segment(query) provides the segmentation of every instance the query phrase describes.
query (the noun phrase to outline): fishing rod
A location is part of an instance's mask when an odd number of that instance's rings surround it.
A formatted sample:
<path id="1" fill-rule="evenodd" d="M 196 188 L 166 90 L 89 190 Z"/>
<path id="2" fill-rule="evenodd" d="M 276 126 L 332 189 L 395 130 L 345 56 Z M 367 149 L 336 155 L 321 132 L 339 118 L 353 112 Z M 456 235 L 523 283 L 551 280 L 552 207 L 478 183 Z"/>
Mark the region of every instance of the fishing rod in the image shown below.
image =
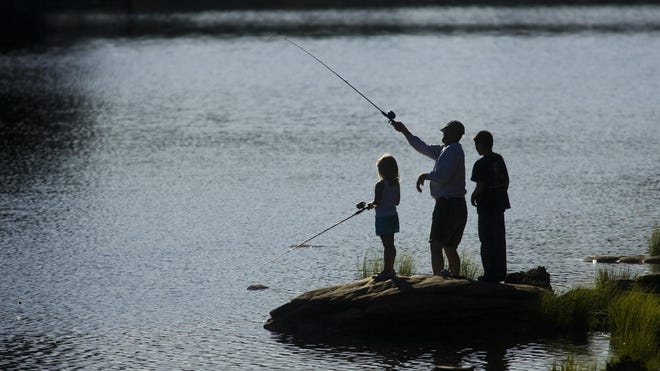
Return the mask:
<path id="1" fill-rule="evenodd" d="M 281 254 L 272 259 L 261 264 L 255 268 L 255 270 L 260 268 L 267 264 L 271 263 L 278 259 L 284 255 L 297 248 L 303 247 L 307 243 L 313 239 L 330 230 L 361 213 L 366 210 L 371 209 L 362 202 L 357 205 L 360 206 L 357 211 L 351 215 L 337 222 L 331 226 L 318 233 L 302 242 L 296 245 L 291 247 L 285 251 Z M 255 290 L 264 289 L 268 287 L 261 285 L 250 285 L 247 290 Z M 245 277 L 245 273 L 241 278 Z"/>
<path id="2" fill-rule="evenodd" d="M 385 112 L 379 107 L 374 103 L 360 91 L 325 63 L 321 60 L 305 49 L 300 45 L 285 37 L 284 39 L 304 52 L 313 58 L 318 62 L 325 67 L 344 82 L 368 102 L 377 109 L 380 113 L 391 121 L 395 119 L 396 115 L 393 111 Z"/>

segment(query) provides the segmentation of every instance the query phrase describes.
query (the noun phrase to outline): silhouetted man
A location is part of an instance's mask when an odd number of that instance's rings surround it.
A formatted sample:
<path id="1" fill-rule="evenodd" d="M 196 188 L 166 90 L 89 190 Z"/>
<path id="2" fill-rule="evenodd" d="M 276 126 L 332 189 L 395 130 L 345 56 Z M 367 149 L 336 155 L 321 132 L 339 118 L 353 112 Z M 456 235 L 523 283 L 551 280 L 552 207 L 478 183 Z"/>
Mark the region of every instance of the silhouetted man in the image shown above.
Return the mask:
<path id="1" fill-rule="evenodd" d="M 430 193 L 435 200 L 430 237 L 431 258 L 433 275 L 445 275 L 443 252 L 447 255 L 450 273 L 454 276 L 460 276 L 460 258 L 457 252 L 457 248 L 461 240 L 467 219 L 464 153 L 459 141 L 465 132 L 464 125 L 460 122 L 455 120 L 447 123 L 445 127 L 441 129 L 443 133 L 442 141 L 445 145 L 429 145 L 411 133 L 402 122 L 391 121 L 392 126 L 404 135 L 412 147 L 420 153 L 434 160 L 435 164 L 431 172 L 420 174 L 417 180 L 416 187 L 420 193 L 425 180 L 430 180 Z"/>

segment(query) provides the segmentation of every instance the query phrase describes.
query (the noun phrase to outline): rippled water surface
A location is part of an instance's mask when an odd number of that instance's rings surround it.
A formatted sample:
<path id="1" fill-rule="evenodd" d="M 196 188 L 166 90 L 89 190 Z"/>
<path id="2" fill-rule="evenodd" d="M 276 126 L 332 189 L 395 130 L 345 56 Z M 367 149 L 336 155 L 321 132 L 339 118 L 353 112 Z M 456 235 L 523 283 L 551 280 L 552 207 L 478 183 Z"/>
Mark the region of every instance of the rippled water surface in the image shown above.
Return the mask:
<path id="1" fill-rule="evenodd" d="M 416 176 L 434 164 L 413 151 L 376 110 L 311 58 L 272 33 L 287 33 L 335 69 L 385 110 L 394 110 L 413 132 L 430 142 L 439 142 L 441 123 L 458 118 L 468 127 L 463 143 L 468 175 L 477 156 L 470 139 L 478 130 L 489 129 L 510 170 L 512 208 L 507 214 L 509 271 L 546 266 L 558 291 L 593 282 L 597 266 L 580 261 L 591 254 L 644 254 L 652 227 L 660 221 L 660 7 L 610 8 L 428 8 L 387 11 L 243 12 L 190 14 L 120 21 L 132 30 L 84 38 L 47 40 L 39 44 L 5 51 L 0 55 L 0 221 L 0 367 L 5 368 L 127 368 L 218 369 L 274 368 L 321 369 L 428 369 L 441 364 L 474 365 L 479 369 L 545 370 L 568 354 L 603 364 L 610 352 L 607 334 L 594 334 L 585 340 L 543 339 L 500 341 L 498 336 L 455 344 L 449 334 L 416 342 L 387 339 L 372 344 L 356 341 L 305 343 L 263 330 L 269 311 L 307 290 L 357 279 L 357 263 L 367 253 L 378 256 L 381 246 L 373 231 L 372 215 L 362 214 L 314 240 L 312 248 L 284 251 L 354 212 L 354 203 L 372 198 L 376 159 L 387 151 L 398 159 L 402 178 L 401 231 L 396 240 L 399 252 L 413 255 L 418 273 L 431 272 L 427 241 L 432 201 L 426 189 L 420 196 L 414 189 Z M 472 209 L 461 248 L 478 261 L 476 214 Z M 171 24 L 170 33 L 139 28 L 142 24 Z M 624 268 L 634 274 L 651 272 L 650 266 L 632 265 Z M 269 285 L 268 291 L 245 291 L 248 284 Z M 98 16 L 84 21 L 102 25 L 114 19 Z"/>

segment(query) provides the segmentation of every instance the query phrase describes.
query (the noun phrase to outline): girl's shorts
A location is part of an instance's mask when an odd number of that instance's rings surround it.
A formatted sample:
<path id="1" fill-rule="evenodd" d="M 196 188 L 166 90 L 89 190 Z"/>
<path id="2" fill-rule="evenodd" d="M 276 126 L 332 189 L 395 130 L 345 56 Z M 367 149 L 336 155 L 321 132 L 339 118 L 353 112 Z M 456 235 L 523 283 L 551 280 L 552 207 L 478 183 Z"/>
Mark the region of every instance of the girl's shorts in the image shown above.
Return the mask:
<path id="1" fill-rule="evenodd" d="M 376 235 L 380 236 L 393 234 L 399 232 L 399 223 L 398 214 L 393 215 L 383 216 L 375 216 L 375 225 Z"/>

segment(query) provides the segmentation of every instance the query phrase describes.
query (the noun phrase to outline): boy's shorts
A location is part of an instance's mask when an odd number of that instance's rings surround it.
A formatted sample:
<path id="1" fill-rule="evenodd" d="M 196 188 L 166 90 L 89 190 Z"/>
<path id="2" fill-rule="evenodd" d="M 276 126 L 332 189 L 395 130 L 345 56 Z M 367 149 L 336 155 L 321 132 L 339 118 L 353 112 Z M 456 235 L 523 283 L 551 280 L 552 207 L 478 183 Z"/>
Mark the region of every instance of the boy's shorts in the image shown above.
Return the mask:
<path id="1" fill-rule="evenodd" d="M 393 215 L 383 216 L 375 216 L 375 223 L 376 235 L 380 236 L 393 234 L 399 232 L 399 224 L 398 213 Z"/>
<path id="2" fill-rule="evenodd" d="M 467 221 L 467 207 L 465 198 L 438 198 L 434 207 L 431 230 L 429 242 L 438 241 L 448 246 L 452 246 L 456 247 L 460 244 L 465 226 Z"/>

